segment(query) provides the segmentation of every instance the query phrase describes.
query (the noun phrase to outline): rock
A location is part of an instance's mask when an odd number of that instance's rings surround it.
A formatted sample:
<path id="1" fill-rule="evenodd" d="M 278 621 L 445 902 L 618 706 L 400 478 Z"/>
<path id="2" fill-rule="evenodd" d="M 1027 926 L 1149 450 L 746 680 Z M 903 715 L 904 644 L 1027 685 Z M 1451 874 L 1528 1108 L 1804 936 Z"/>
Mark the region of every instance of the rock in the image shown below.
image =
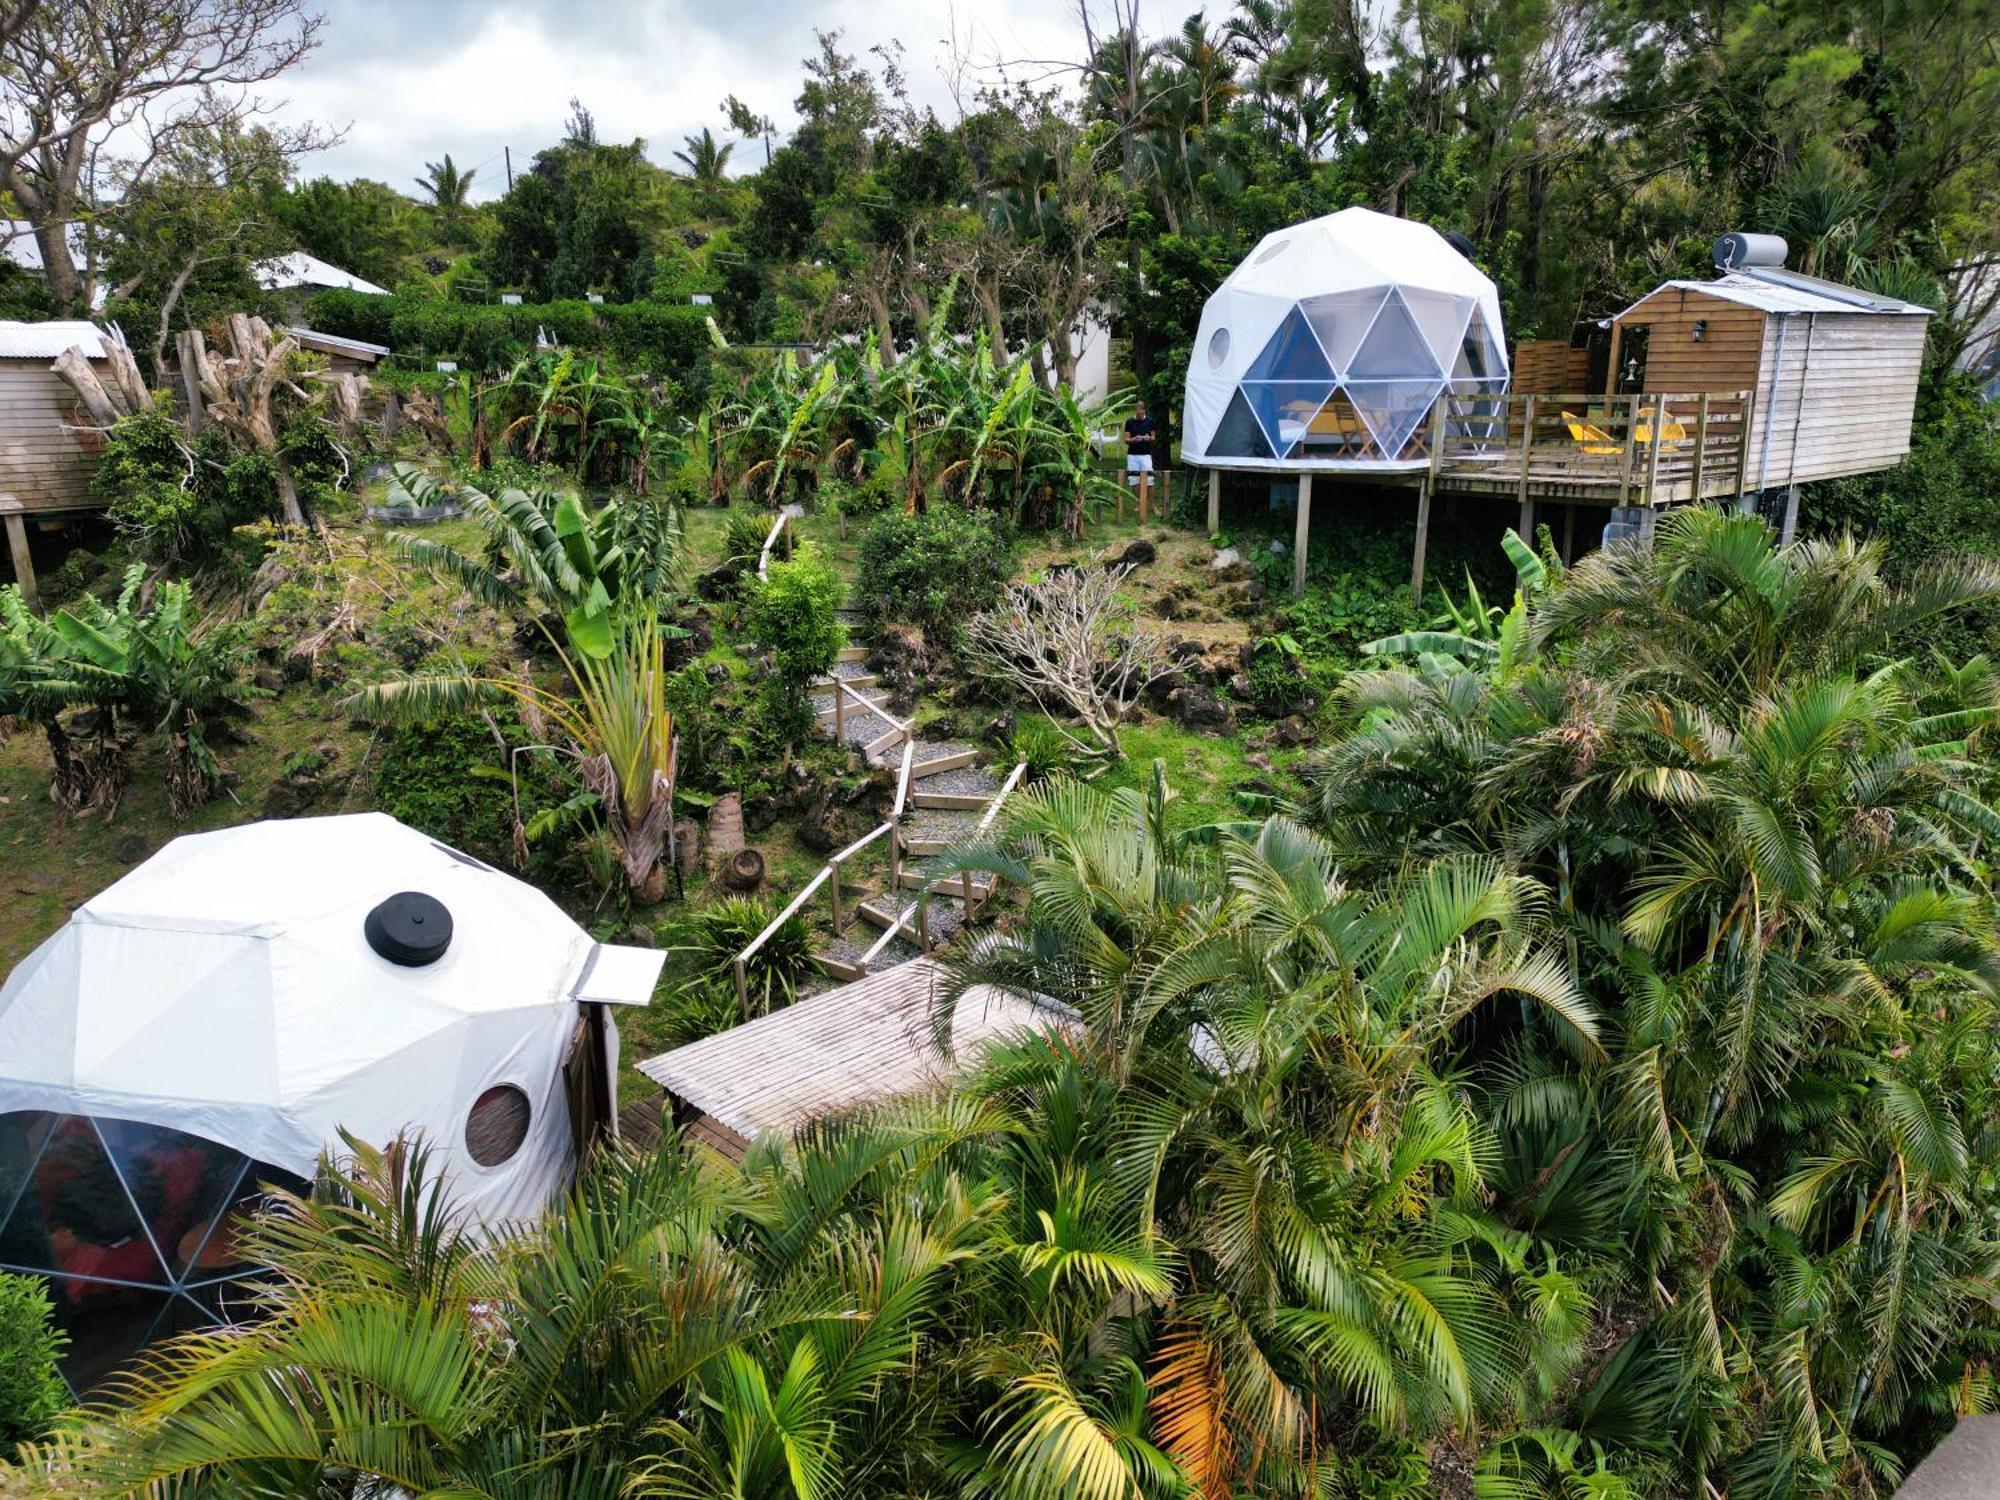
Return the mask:
<path id="1" fill-rule="evenodd" d="M 1158 552 L 1156 546 L 1151 542 L 1143 538 L 1133 540 L 1122 553 L 1107 563 L 1107 567 L 1123 567 L 1134 568 L 1152 563 L 1157 560 Z"/>
<path id="2" fill-rule="evenodd" d="M 719 881 L 728 889 L 739 892 L 753 891 L 764 882 L 767 864 L 761 852 L 753 848 L 743 848 L 734 852 L 719 870 Z"/>
<path id="3" fill-rule="evenodd" d="M 129 865 L 136 864 L 145 858 L 149 851 L 147 843 L 143 838 L 130 834 L 119 836 L 113 847 L 114 857 L 121 863 Z"/>
<path id="4" fill-rule="evenodd" d="M 759 794 L 746 800 L 742 807 L 743 827 L 749 833 L 761 833 L 767 831 L 777 822 L 781 809 L 778 799 L 770 794 Z"/>
<path id="5" fill-rule="evenodd" d="M 1277 721 L 1270 731 L 1269 743 L 1276 747 L 1293 748 L 1314 744 L 1315 737 L 1311 727 L 1306 720 L 1296 714 Z"/>
<path id="6" fill-rule="evenodd" d="M 253 675 L 253 681 L 256 687 L 264 691 L 274 693 L 282 690 L 286 683 L 284 672 L 268 667 L 258 669 Z"/>
<path id="7" fill-rule="evenodd" d="M 1190 683 L 1170 691 L 1164 711 L 1173 722 L 1185 729 L 1225 729 L 1233 726 L 1234 718 L 1229 708 L 1219 700 L 1212 689 L 1202 684 Z"/>
<path id="8" fill-rule="evenodd" d="M 859 835 L 855 820 L 847 807 L 834 803 L 830 790 L 814 802 L 798 825 L 797 836 L 802 846 L 821 854 L 829 854 L 845 846 Z"/>
<path id="9" fill-rule="evenodd" d="M 658 939 L 652 928 L 642 923 L 634 923 L 628 928 L 623 937 L 623 943 L 627 946 L 649 949 L 657 949 Z"/>
<path id="10" fill-rule="evenodd" d="M 1192 685 L 1192 679 L 1182 670 L 1173 670 L 1164 673 L 1147 684 L 1144 691 L 1145 696 L 1157 710 L 1165 712 L 1172 694 L 1181 689 Z"/>
<path id="11" fill-rule="evenodd" d="M 892 625 L 885 629 L 865 660 L 867 670 L 876 676 L 878 684 L 892 692 L 916 693 L 929 673 L 930 657 L 923 634 L 912 626 Z"/>
<path id="12" fill-rule="evenodd" d="M 922 726 L 921 733 L 924 738 L 943 740 L 953 740 L 959 737 L 959 722 L 956 714 L 947 713 L 939 715 L 928 723 Z"/>
<path id="13" fill-rule="evenodd" d="M 1271 770 L 1271 762 L 1269 756 L 1259 753 L 1250 753 L 1245 755 L 1246 764 L 1265 770 Z"/>
<path id="14" fill-rule="evenodd" d="M 1267 587 L 1262 580 L 1253 578 L 1246 586 L 1247 596 L 1252 603 L 1261 603 L 1266 597 L 1268 593 Z"/>
<path id="15" fill-rule="evenodd" d="M 1207 565 L 1211 572 L 1222 573 L 1232 568 L 1244 566 L 1245 562 L 1239 550 L 1234 547 L 1228 547 L 1219 550 Z"/>
<path id="16" fill-rule="evenodd" d="M 1228 679 L 1227 688 L 1231 695 L 1240 701 L 1249 702 L 1255 696 L 1252 681 L 1246 673 L 1239 672 L 1234 674 Z"/>
<path id="17" fill-rule="evenodd" d="M 1015 729 L 1015 717 L 1010 714 L 1002 714 L 988 721 L 983 730 L 984 737 L 991 742 L 1002 745 L 1008 744 L 1012 739 Z"/>
<path id="18" fill-rule="evenodd" d="M 1201 642 L 1189 637 L 1185 637 L 1175 643 L 1170 649 L 1169 656 L 1176 662 L 1184 665 L 1205 655 L 1207 647 Z"/>

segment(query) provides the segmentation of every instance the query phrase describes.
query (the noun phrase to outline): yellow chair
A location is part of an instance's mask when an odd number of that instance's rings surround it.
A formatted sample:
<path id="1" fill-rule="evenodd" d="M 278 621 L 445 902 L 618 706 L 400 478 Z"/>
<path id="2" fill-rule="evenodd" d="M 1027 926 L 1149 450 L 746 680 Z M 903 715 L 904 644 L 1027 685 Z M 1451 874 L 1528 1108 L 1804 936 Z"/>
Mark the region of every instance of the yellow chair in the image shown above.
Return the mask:
<path id="1" fill-rule="evenodd" d="M 1597 455 L 1614 455 L 1622 452 L 1622 446 L 1608 432 L 1565 409 L 1560 415 L 1571 437 L 1583 453 Z"/>
<path id="2" fill-rule="evenodd" d="M 1687 436 L 1685 427 L 1672 413 L 1656 407 L 1660 415 L 1660 441 L 1668 443 L 1684 441 Z M 1647 411 L 1635 422 L 1634 431 L 1635 442 L 1649 445 L 1654 439 L 1650 418 L 1653 412 Z"/>

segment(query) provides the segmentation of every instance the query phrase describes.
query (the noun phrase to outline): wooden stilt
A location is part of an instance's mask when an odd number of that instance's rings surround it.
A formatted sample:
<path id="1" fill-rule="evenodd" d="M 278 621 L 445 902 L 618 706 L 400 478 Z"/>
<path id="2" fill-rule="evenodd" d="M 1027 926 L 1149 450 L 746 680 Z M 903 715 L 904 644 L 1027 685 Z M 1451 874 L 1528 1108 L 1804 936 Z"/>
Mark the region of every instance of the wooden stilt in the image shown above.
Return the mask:
<path id="1" fill-rule="evenodd" d="M 1210 469 L 1208 479 L 1207 523 L 1209 533 L 1212 537 L 1220 531 L 1220 470 Z"/>
<path id="2" fill-rule="evenodd" d="M 1576 556 L 1575 541 L 1575 526 L 1577 507 L 1574 503 L 1564 506 L 1564 513 L 1561 552 L 1565 564 L 1573 562 Z"/>
<path id="3" fill-rule="evenodd" d="M 1299 475 L 1296 523 L 1295 529 L 1293 597 L 1302 596 L 1305 589 L 1307 572 L 1307 552 L 1310 524 L 1312 473 L 1306 472 Z"/>
<path id="4" fill-rule="evenodd" d="M 1793 543 L 1796 531 L 1800 497 L 1800 488 L 1796 483 L 1787 486 L 1780 537 L 1780 546 L 1789 546 Z"/>
<path id="5" fill-rule="evenodd" d="M 1534 529 L 1536 522 L 1536 502 L 1532 497 L 1520 500 L 1520 505 L 1517 529 L 1518 534 L 1532 546 L 1534 542 Z"/>
<path id="6" fill-rule="evenodd" d="M 1432 494 L 1430 479 L 1427 474 L 1420 484 L 1412 574 L 1412 586 L 1414 601 L 1420 604 L 1423 590 Z"/>
<path id="7" fill-rule="evenodd" d="M 0 496 L 0 521 L 4 521 L 8 544 L 16 580 L 25 601 L 32 606 L 38 600 L 38 588 L 30 554 L 25 520 L 18 501 L 11 496 Z"/>

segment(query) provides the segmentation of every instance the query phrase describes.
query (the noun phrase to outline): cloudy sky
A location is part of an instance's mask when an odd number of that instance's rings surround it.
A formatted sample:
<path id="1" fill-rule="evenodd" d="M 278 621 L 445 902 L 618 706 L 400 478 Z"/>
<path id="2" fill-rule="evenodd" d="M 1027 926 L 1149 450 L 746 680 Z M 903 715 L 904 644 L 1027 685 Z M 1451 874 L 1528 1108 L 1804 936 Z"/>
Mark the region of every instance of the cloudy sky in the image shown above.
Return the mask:
<path id="1" fill-rule="evenodd" d="M 487 199 L 504 189 L 503 145 L 513 147 L 515 169 L 559 135 L 572 95 L 592 109 L 604 140 L 646 139 L 652 159 L 668 166 L 683 137 L 706 125 L 724 133 L 720 101 L 731 92 L 786 126 L 815 28 L 843 30 L 843 50 L 862 55 L 873 44 L 901 41 L 913 97 L 949 114 L 951 92 L 944 75 L 955 33 L 961 54 L 990 70 L 996 62 L 1078 56 L 1082 49 L 1074 0 L 649 0 L 319 0 L 327 18 L 322 47 L 306 64 L 270 87 L 287 100 L 281 116 L 346 129 L 342 144 L 303 163 L 304 174 L 378 178 L 406 191 L 425 163 L 450 151 L 458 165 L 479 167 L 473 197 Z M 735 154 L 743 166 L 762 148 L 745 144 Z"/>

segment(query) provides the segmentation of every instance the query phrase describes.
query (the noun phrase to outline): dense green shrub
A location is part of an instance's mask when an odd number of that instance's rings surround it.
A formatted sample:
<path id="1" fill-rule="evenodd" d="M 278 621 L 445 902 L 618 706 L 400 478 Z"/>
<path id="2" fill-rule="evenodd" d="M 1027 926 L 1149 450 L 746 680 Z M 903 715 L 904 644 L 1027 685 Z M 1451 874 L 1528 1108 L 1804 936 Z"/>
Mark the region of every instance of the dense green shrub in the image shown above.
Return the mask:
<path id="1" fill-rule="evenodd" d="M 769 722 L 788 745 L 801 741 L 812 728 L 813 708 L 809 694 L 811 682 L 831 669 L 846 640 L 837 612 L 844 591 L 842 581 L 813 547 L 802 547 L 791 561 L 773 562 L 751 601 L 748 625 L 755 638 L 772 652 L 775 668 L 765 684 Z"/>
<path id="2" fill-rule="evenodd" d="M 760 934 L 776 914 L 771 903 L 760 896 L 727 896 L 692 913 L 668 939 L 670 996 L 660 1007 L 666 1022 L 657 1040 L 668 1046 L 681 1045 L 737 1024 L 743 1018 L 733 975 L 733 959 Z M 803 916 L 795 914 L 778 927 L 746 964 L 745 984 L 753 1016 L 790 1004 L 812 965 L 812 935 Z"/>
<path id="3" fill-rule="evenodd" d="M 138 548 L 147 555 L 174 562 L 192 550 L 198 537 L 207 482 L 175 419 L 158 408 L 120 420 L 106 433 L 104 450 L 92 477 L 92 493 L 105 504 L 114 523 L 133 537 Z"/>
<path id="4" fill-rule="evenodd" d="M 877 630 L 893 621 L 917 625 L 934 644 L 948 643 L 962 621 L 997 602 L 1014 565 L 1013 541 L 1000 522 L 990 514 L 939 505 L 920 515 L 897 511 L 871 521 L 860 541 L 855 600 L 869 630 Z"/>
<path id="5" fill-rule="evenodd" d="M 603 303 L 572 301 L 511 305 L 469 303 L 442 299 L 374 295 L 335 290 L 320 294 L 308 304 L 307 319 L 320 331 L 387 345 L 399 354 L 424 359 L 455 359 L 464 369 L 486 373 L 503 369 L 533 347 L 542 330 L 563 345 L 607 353 L 635 369 L 698 384 L 711 346 L 705 311 L 699 307 L 653 302 Z"/>
<path id="6" fill-rule="evenodd" d="M 45 1435 L 54 1417 L 68 1404 L 68 1393 L 57 1366 L 68 1339 L 52 1322 L 52 1308 L 41 1278 L 0 1273 L 0 1460 L 5 1460 L 16 1443 L 35 1440 Z"/>
<path id="7" fill-rule="evenodd" d="M 422 726 L 407 726 L 384 732 L 377 756 L 374 788 L 377 807 L 402 822 L 467 853 L 499 866 L 512 862 L 514 806 L 499 747 L 483 717 L 468 712 Z"/>

